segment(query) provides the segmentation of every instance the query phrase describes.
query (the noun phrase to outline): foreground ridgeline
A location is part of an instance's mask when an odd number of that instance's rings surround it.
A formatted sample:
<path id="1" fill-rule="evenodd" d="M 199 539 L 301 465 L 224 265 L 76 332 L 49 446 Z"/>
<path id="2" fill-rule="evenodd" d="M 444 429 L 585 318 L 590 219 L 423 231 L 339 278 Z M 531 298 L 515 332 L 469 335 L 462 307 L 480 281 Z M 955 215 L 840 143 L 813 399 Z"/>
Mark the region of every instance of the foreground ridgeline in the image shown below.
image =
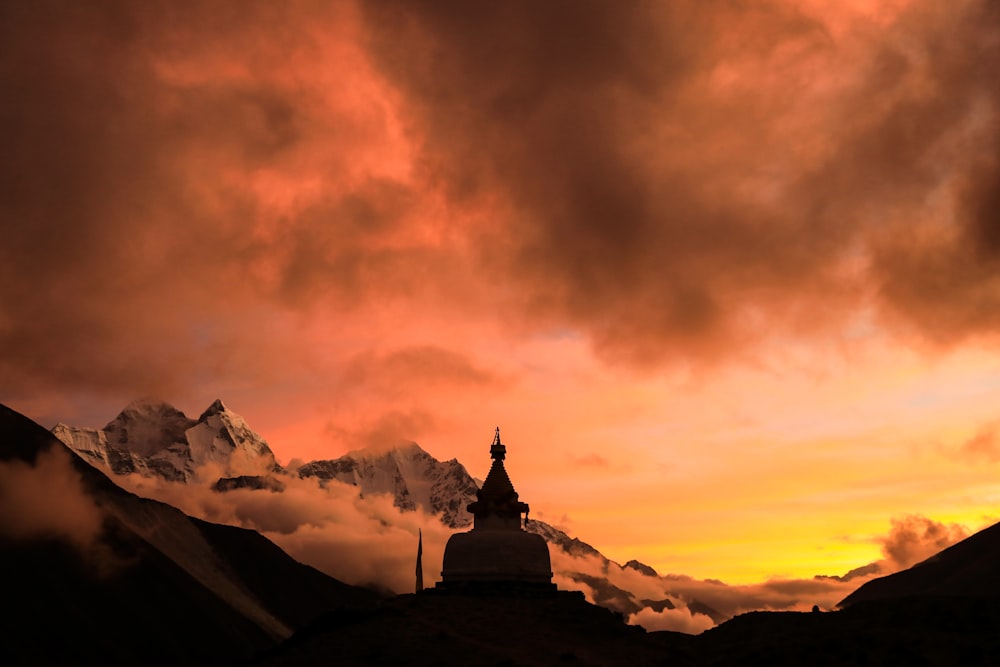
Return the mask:
<path id="1" fill-rule="evenodd" d="M 468 511 L 475 517 L 472 530 L 454 535 L 448 540 L 443 560 L 442 581 L 435 587 L 439 590 L 492 589 L 500 592 L 513 590 L 542 592 L 555 590 L 549 552 L 545 540 L 537 534 L 526 532 L 522 527 L 522 513 L 528 523 L 529 506 L 520 500 L 504 467 L 506 448 L 501 441 L 498 427 L 490 451 L 493 463 L 485 481 L 476 494 L 476 501 L 468 505 Z"/>

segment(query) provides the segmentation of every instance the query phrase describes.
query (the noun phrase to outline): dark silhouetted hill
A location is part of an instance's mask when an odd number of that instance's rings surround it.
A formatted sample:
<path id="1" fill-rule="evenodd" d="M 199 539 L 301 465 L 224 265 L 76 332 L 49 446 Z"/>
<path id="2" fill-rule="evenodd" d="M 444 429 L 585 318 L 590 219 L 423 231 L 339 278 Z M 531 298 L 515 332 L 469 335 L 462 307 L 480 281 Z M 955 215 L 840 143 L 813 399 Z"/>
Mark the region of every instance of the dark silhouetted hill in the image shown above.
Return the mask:
<path id="1" fill-rule="evenodd" d="M 937 554 L 905 570 L 866 583 L 840 602 L 838 606 L 845 607 L 864 601 L 921 597 L 949 597 L 1000 598 L 1000 524 L 995 524 L 943 550 Z"/>
<path id="2" fill-rule="evenodd" d="M 741 615 L 698 636 L 669 632 L 649 632 L 624 624 L 619 616 L 572 593 L 562 592 L 550 598 L 423 594 L 402 596 L 384 601 L 378 610 L 360 613 L 342 612 L 328 614 L 253 663 L 259 665 L 325 665 L 335 659 L 338 665 L 413 665 L 417 666 L 508 665 L 548 667 L 554 665 L 658 665 L 674 667 L 896 665 L 1000 665 L 1000 609 L 985 599 L 921 598 L 905 601 L 875 601 L 834 612 L 754 612 Z"/>
<path id="3" fill-rule="evenodd" d="M 864 602 L 836 612 L 752 612 L 736 617 L 696 637 L 694 650 L 701 665 L 734 666 L 757 665 L 771 667 L 810 665 L 826 666 L 859 665 L 987 666 L 1000 664 L 1000 609 L 990 600 L 924 597 L 905 600 L 885 600 Z"/>
<path id="4" fill-rule="evenodd" d="M 665 643 L 650 640 L 644 629 L 627 625 L 612 611 L 587 603 L 581 594 L 562 591 L 549 597 L 531 597 L 442 594 L 432 591 L 416 595 L 405 595 L 385 601 L 377 611 L 364 614 L 330 614 L 298 634 L 255 664 L 266 665 L 327 665 L 335 655 L 337 665 L 522 665 L 526 666 L 579 665 L 672 665 L 677 667 L 698 664 L 689 652 L 696 638 L 678 633 L 657 633 L 671 636 Z"/>

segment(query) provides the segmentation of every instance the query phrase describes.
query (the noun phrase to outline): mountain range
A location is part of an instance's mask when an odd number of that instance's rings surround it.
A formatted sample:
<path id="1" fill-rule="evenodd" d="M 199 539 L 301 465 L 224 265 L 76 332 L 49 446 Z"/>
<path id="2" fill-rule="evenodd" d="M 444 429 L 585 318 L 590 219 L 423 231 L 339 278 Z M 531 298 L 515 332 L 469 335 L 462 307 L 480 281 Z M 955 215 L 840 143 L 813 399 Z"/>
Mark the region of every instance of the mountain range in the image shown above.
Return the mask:
<path id="1" fill-rule="evenodd" d="M 105 456 L 77 456 L 49 432 L 18 413 L 0 405 L 0 563 L 8 576 L 4 598 L 5 664 L 262 664 L 456 664 L 817 665 L 870 664 L 991 665 L 1000 663 L 1000 582 L 995 565 L 1000 554 L 1000 526 L 990 527 L 907 570 L 867 583 L 842 601 L 837 612 L 754 612 L 742 614 L 699 635 L 645 631 L 622 623 L 621 616 L 584 602 L 581 593 L 561 591 L 549 600 L 509 597 L 470 598 L 429 593 L 382 599 L 367 589 L 346 585 L 296 561 L 255 531 L 201 521 L 161 502 L 141 498 L 120 488 L 89 462 L 107 465 Z M 395 475 L 371 474 L 360 464 L 342 466 L 364 492 L 364 484 L 398 484 Z M 648 580 L 669 578 L 636 561 L 619 568 Z M 417 508 L 430 500 L 429 485 L 409 491 L 408 498 Z M 191 474 L 175 484 L 204 483 L 204 467 L 183 465 Z M 144 414 L 161 414 L 188 430 L 198 425 L 159 408 Z M 276 467 L 244 479 L 278 479 L 291 473 Z M 177 438 L 171 444 L 179 462 L 196 460 Z M 128 444 L 147 430 L 133 428 L 117 445 L 133 456 Z M 407 474 L 416 468 L 391 456 L 408 491 Z M 228 462 L 217 457 L 207 459 L 218 470 L 229 472 Z M 669 605 L 643 600 L 646 610 L 670 610 Z M 139 465 L 133 470 L 157 476 L 159 468 Z M 282 493 L 262 483 L 250 493 Z M 252 449 L 267 461 L 258 436 Z M 142 459 L 164 450 L 152 447 Z M 218 419 L 236 424 L 234 415 Z"/>
<path id="2" fill-rule="evenodd" d="M 404 511 L 412 511 L 420 507 L 429 513 L 439 515 L 441 522 L 451 528 L 465 528 L 472 524 L 472 516 L 465 507 L 473 500 L 481 482 L 471 477 L 464 466 L 455 459 L 442 462 L 433 457 L 415 443 L 406 443 L 390 450 L 353 452 L 336 459 L 312 461 L 301 466 L 295 471 L 300 478 L 314 477 L 324 481 L 333 480 L 357 486 L 361 494 L 383 493 L 393 497 L 394 505 Z"/>
<path id="3" fill-rule="evenodd" d="M 383 494 L 392 498 L 394 506 L 405 512 L 420 509 L 439 518 L 447 528 L 466 529 L 473 521 L 466 507 L 475 500 L 481 481 L 473 478 L 456 458 L 440 462 L 412 441 L 392 448 L 354 451 L 335 459 L 310 461 L 290 471 L 279 465 L 268 443 L 220 400 L 215 401 L 196 419 L 191 419 L 175 407 L 161 401 L 143 399 L 132 402 L 102 429 L 75 427 L 60 423 L 51 432 L 80 456 L 102 470 L 113 475 L 137 474 L 176 482 L 209 484 L 219 492 L 243 489 L 281 492 L 287 484 L 281 480 L 289 474 L 301 478 L 315 478 L 323 485 L 332 480 L 357 487 L 360 496 Z M 570 579 L 592 587 L 599 602 L 620 613 L 631 614 L 646 606 L 635 595 L 596 576 L 573 571 L 565 573 Z M 595 556 L 605 569 L 613 562 L 590 545 L 543 521 L 532 520 L 525 526 L 570 556 Z M 632 560 L 627 566 L 639 572 L 656 576 L 652 568 Z M 698 608 L 717 621 L 726 617 L 705 604 Z M 654 600 L 651 604 L 671 605 L 670 601 Z"/>

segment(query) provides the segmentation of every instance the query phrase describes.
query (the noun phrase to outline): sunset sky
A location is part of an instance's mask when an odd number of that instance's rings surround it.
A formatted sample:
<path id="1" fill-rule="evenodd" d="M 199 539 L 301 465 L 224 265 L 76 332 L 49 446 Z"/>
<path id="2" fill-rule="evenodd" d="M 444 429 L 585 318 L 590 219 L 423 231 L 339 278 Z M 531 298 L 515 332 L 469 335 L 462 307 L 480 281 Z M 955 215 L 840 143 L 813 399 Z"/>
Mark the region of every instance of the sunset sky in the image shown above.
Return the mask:
<path id="1" fill-rule="evenodd" d="M 880 558 L 892 520 L 914 515 L 975 530 L 1000 517 L 1000 3 L 989 0 L 858 0 L 442 2 L 47 1 L 0 3 L 0 401 L 45 425 L 102 426 L 135 397 L 158 397 L 195 416 L 219 396 L 267 439 L 281 462 L 337 457 L 351 449 L 414 440 L 439 459 L 457 458 L 482 479 L 494 426 L 502 429 L 512 481 L 533 512 L 622 562 L 635 557 L 659 570 L 738 583 L 843 572 Z"/>

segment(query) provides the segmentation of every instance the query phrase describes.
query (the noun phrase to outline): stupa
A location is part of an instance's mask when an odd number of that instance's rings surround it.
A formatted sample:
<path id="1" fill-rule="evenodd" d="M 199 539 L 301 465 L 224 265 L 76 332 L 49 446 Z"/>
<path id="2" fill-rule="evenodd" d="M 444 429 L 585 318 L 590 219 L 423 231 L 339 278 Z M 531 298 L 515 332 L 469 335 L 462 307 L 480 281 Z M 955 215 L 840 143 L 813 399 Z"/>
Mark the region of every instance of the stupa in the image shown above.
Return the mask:
<path id="1" fill-rule="evenodd" d="M 474 515 L 474 524 L 470 531 L 452 535 L 446 546 L 443 561 L 442 580 L 436 588 L 447 590 L 515 590 L 554 591 L 550 557 L 546 542 L 541 536 L 525 531 L 522 526 L 522 514 L 527 525 L 529 509 L 528 504 L 521 502 L 504 467 L 506 451 L 497 428 L 490 452 L 493 462 L 481 489 L 477 491 L 477 500 L 468 505 L 468 511 Z"/>

